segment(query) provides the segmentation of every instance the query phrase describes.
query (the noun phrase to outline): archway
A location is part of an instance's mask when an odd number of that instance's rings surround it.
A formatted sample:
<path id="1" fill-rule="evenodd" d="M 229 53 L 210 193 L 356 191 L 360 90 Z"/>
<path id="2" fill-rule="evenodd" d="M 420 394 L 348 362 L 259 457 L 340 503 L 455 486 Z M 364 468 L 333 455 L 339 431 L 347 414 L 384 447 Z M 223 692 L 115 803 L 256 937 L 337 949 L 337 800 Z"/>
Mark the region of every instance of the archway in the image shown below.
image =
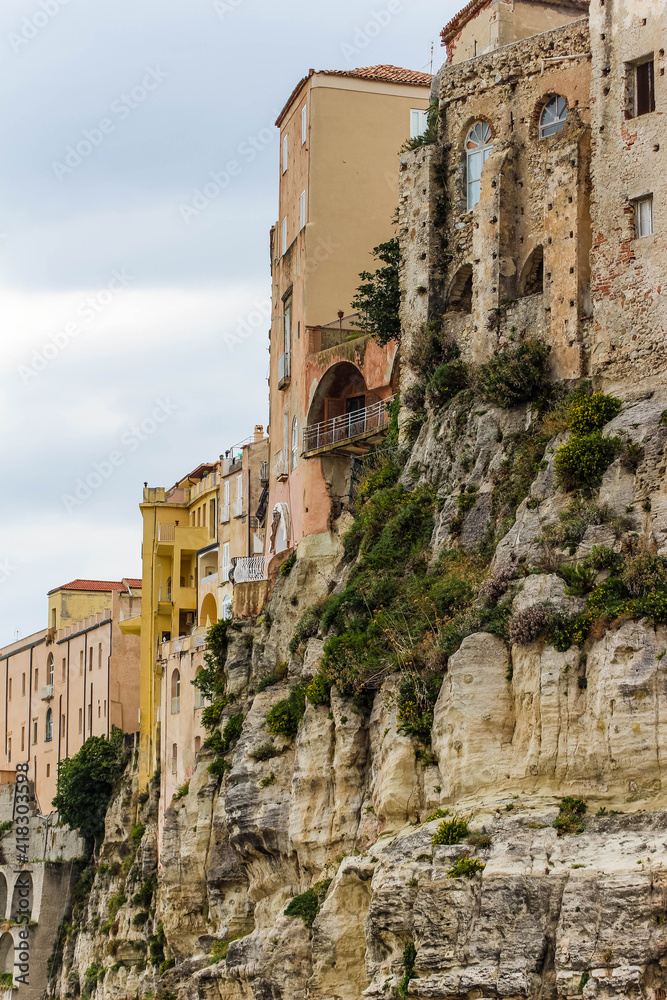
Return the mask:
<path id="1" fill-rule="evenodd" d="M 520 282 L 520 298 L 542 293 L 544 285 L 544 257 L 543 248 L 540 244 L 532 252 L 525 263 L 522 272 Z"/>
<path id="2" fill-rule="evenodd" d="M 0 939 L 0 975 L 4 977 L 11 976 L 13 984 L 13 971 L 15 956 L 15 947 L 13 938 L 11 934 L 6 931 Z M 11 985 L 7 979 L 7 986 L 1 987 L 7 989 Z"/>
<path id="3" fill-rule="evenodd" d="M 24 871 L 19 873 L 14 886 L 11 910 L 11 918 L 15 919 L 22 915 L 29 915 L 32 913 L 33 899 L 33 888 L 32 877 L 29 872 Z"/>
<path id="4" fill-rule="evenodd" d="M 200 611 L 199 622 L 201 626 L 207 627 L 216 623 L 218 619 L 216 601 L 214 595 L 209 593 L 205 595 Z"/>
<path id="5" fill-rule="evenodd" d="M 355 365 L 349 362 L 338 362 L 325 372 L 318 385 L 309 409 L 307 422 L 308 426 L 346 414 L 347 406 L 357 405 L 351 402 L 367 394 L 366 385 L 363 375 Z"/>
<path id="6" fill-rule="evenodd" d="M 6 917 L 7 911 L 7 899 L 8 895 L 7 888 L 7 882 L 4 874 L 0 872 L 0 918 Z"/>
<path id="7" fill-rule="evenodd" d="M 456 311 L 469 314 L 472 310 L 473 276 L 473 268 L 472 264 L 468 263 L 459 268 L 450 287 L 448 299 L 448 307 L 449 311 Z"/>

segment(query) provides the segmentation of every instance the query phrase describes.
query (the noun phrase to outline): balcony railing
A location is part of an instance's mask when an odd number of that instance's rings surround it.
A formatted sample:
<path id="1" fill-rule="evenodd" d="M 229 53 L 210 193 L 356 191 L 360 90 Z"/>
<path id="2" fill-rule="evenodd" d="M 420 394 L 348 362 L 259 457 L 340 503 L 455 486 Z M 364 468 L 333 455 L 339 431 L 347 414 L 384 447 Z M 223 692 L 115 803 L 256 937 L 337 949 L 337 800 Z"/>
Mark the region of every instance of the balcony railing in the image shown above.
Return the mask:
<path id="1" fill-rule="evenodd" d="M 175 540 L 175 532 L 176 528 L 175 524 L 158 524 L 158 541 L 163 542 L 169 542 L 173 543 Z"/>
<path id="2" fill-rule="evenodd" d="M 274 464 L 273 470 L 275 478 L 279 481 L 285 480 L 288 476 L 289 467 L 288 464 L 288 456 L 287 452 L 279 451 L 276 455 L 276 460 Z"/>
<path id="3" fill-rule="evenodd" d="M 53 684 L 42 686 L 41 691 L 41 700 L 49 700 L 53 698 L 54 694 L 54 688 Z"/>
<path id="4" fill-rule="evenodd" d="M 304 429 L 303 444 L 304 454 L 324 447 L 340 444 L 358 437 L 387 428 L 390 419 L 389 405 L 395 397 L 377 402 L 363 409 L 329 419 L 310 426 Z"/>
<path id="5" fill-rule="evenodd" d="M 259 475 L 260 483 L 264 484 L 268 483 L 269 479 L 269 464 L 267 461 L 261 462 Z"/>
<path id="6" fill-rule="evenodd" d="M 220 510 L 220 523 L 223 524 L 228 523 L 230 519 L 230 504 L 226 503 L 221 505 Z"/>
<path id="7" fill-rule="evenodd" d="M 278 375 L 278 386 L 280 390 L 289 383 L 291 372 L 291 355 L 288 353 L 284 353 L 279 356 L 279 362 L 278 366 L 279 370 Z"/>
<path id="8" fill-rule="evenodd" d="M 218 572 L 217 570 L 202 577 L 200 581 L 200 585 L 212 584 L 217 581 L 218 577 Z"/>
<path id="9" fill-rule="evenodd" d="M 233 579 L 234 585 L 264 580 L 267 579 L 267 558 L 263 555 L 258 556 L 235 558 L 232 562 L 232 569 L 229 576 Z"/>
<path id="10" fill-rule="evenodd" d="M 233 516 L 236 518 L 243 516 L 243 497 L 236 499 L 233 503 Z"/>

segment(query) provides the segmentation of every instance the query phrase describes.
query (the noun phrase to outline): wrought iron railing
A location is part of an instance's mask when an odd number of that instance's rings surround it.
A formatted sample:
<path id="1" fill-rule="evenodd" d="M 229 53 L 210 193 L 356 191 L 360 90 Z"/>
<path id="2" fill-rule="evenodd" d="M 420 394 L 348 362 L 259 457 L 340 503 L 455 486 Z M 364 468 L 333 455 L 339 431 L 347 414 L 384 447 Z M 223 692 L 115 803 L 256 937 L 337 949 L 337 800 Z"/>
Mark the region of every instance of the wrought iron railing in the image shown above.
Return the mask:
<path id="1" fill-rule="evenodd" d="M 305 428 L 303 436 L 303 449 L 305 453 L 324 447 L 342 443 L 363 435 L 386 428 L 390 421 L 389 405 L 395 397 L 378 401 L 363 409 L 332 418 L 318 423 Z"/>
<path id="2" fill-rule="evenodd" d="M 251 582 L 259 581 L 267 579 L 267 558 L 263 555 L 236 558 L 232 560 L 232 568 L 230 572 L 230 577 L 233 581 L 234 585 Z"/>

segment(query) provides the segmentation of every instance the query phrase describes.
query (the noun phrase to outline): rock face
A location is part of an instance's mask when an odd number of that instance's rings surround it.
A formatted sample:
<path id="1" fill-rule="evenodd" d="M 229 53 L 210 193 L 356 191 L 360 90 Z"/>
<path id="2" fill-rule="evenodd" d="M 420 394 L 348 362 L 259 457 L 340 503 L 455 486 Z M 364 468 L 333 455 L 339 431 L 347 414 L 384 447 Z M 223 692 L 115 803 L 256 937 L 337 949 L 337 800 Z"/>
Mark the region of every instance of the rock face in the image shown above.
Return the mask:
<path id="1" fill-rule="evenodd" d="M 267 733 L 266 716 L 298 680 L 314 678 L 323 654 L 323 636 L 310 636 L 292 653 L 289 644 L 303 610 L 346 581 L 343 563 L 316 574 L 301 553 L 292 576 L 279 580 L 268 608 L 270 621 L 240 623 L 225 666 L 232 702 L 224 714 L 243 713 L 243 729 L 222 780 L 209 774 L 210 753 L 202 752 L 186 794 L 160 806 L 164 817 L 157 851 L 157 786 L 140 798 L 131 769 L 110 810 L 85 915 L 68 939 L 56 995 L 96 992 L 95 999 L 144 996 L 238 1000 L 359 1000 L 363 997 L 467 998 L 665 998 L 667 988 L 667 627 L 622 617 L 583 645 L 561 652 L 540 641 L 511 646 L 483 629 L 468 635 L 448 658 L 434 713 L 431 756 L 418 758 L 397 717 L 401 674 L 388 674 L 370 702 L 359 707 L 333 689 L 329 705 L 308 704 L 294 740 Z M 524 434 L 533 419 L 524 409 L 479 411 L 472 403 L 464 421 L 453 407 L 428 419 L 412 452 L 412 481 L 435 481 L 441 502 L 433 539 L 433 554 L 450 544 L 452 501 L 463 479 L 474 484 L 478 499 L 463 512 L 459 541 L 474 546 L 486 532 L 495 507 L 478 500 L 491 495 L 514 434 Z M 646 450 L 635 472 L 614 463 L 605 476 L 599 501 L 608 505 L 605 523 L 585 525 L 569 559 L 583 558 L 597 545 L 665 550 L 663 399 L 630 400 L 609 430 L 627 433 Z M 568 615 L 580 611 L 584 599 L 568 594 L 563 578 L 544 565 L 544 545 L 537 539 L 571 503 L 554 485 L 553 456 L 563 437 L 550 441 L 534 481 L 499 546 L 490 573 L 505 573 L 506 600 L 521 614 L 541 605 Z M 443 817 L 466 819 L 472 837 L 452 845 L 432 843 Z M 588 803 L 573 831 L 560 834 L 553 826 L 565 795 Z M 458 419 L 460 444 L 468 443 L 468 471 L 438 443 Z M 284 913 L 292 900 L 311 889 L 312 921 Z M 485 866 L 474 878 L 458 877 L 452 867 L 466 856 Z M 259 683 L 278 663 L 287 663 L 286 680 L 264 687 Z M 632 521 L 620 529 L 611 522 L 620 514 Z"/>

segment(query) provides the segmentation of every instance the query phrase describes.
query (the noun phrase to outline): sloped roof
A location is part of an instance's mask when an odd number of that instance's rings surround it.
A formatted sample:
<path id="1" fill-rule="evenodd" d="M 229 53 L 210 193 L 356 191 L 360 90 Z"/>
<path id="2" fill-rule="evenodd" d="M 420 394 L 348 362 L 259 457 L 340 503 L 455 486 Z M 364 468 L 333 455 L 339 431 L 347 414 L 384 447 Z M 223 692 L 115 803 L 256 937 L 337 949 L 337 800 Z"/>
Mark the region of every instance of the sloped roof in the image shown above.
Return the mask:
<path id="1" fill-rule="evenodd" d="M 107 593 L 113 591 L 125 591 L 127 588 L 125 583 L 117 581 L 103 581 L 95 580 L 77 579 L 48 591 L 48 596 L 62 590 L 67 590 L 89 592 L 98 592 Z M 127 578 L 127 584 L 131 587 L 137 589 L 141 587 L 142 581 L 136 578 Z"/>
<path id="2" fill-rule="evenodd" d="M 452 40 L 468 21 L 478 13 L 491 0 L 470 0 L 470 2 L 457 13 L 443 29 L 441 33 L 442 42 L 445 44 Z M 554 5 L 554 3 L 559 3 L 563 6 L 578 9 L 585 13 L 589 10 L 589 0 L 530 0 L 530 2 Z"/>
<path id="3" fill-rule="evenodd" d="M 320 75 L 340 76 L 367 80 L 425 87 L 431 85 L 433 75 L 387 64 L 378 65 L 345 70 L 318 70 L 310 69 L 308 74 L 299 81 L 283 107 L 276 121 L 276 126 L 280 125 L 284 115 L 301 88 L 316 72 Z"/>

